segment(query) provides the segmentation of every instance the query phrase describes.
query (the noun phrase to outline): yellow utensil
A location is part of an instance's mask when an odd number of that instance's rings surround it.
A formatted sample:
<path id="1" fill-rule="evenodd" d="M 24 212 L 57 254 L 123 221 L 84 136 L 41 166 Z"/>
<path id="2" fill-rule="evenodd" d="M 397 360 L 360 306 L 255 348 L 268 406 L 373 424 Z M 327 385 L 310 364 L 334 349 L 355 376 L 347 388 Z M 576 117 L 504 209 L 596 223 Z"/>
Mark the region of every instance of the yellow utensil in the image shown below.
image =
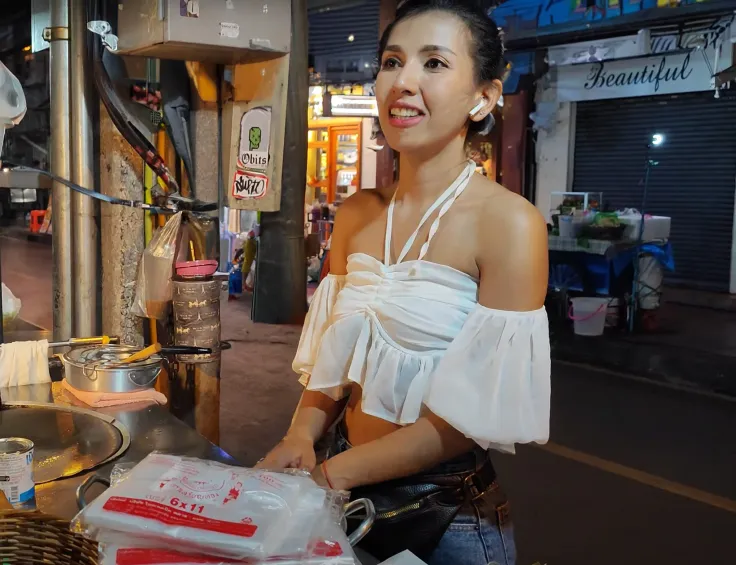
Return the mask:
<path id="1" fill-rule="evenodd" d="M 151 345 L 125 359 L 120 361 L 120 364 L 127 364 L 146 359 L 151 356 L 160 352 L 162 348 L 161 343 L 155 343 Z"/>
<path id="2" fill-rule="evenodd" d="M 59 347 L 89 345 L 102 345 L 115 344 L 119 343 L 119 338 L 106 336 L 96 336 L 98 337 L 80 338 L 73 338 L 69 340 L 61 342 L 53 342 L 48 344 L 49 348 Z"/>

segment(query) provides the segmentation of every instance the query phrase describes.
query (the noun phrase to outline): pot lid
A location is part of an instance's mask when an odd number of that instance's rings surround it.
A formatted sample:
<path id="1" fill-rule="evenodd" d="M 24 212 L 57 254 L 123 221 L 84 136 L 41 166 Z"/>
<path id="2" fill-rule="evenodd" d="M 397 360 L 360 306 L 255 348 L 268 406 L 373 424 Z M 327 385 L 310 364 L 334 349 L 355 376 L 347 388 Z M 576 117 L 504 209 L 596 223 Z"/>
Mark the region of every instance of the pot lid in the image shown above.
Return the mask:
<path id="1" fill-rule="evenodd" d="M 141 368 L 159 364 L 162 360 L 162 356 L 155 354 L 146 359 L 123 365 L 119 365 L 121 362 L 140 350 L 140 348 L 123 345 L 107 344 L 109 345 L 94 345 L 78 347 L 72 349 L 63 356 L 65 361 L 81 366 L 98 368 L 102 369 L 109 368 Z"/>

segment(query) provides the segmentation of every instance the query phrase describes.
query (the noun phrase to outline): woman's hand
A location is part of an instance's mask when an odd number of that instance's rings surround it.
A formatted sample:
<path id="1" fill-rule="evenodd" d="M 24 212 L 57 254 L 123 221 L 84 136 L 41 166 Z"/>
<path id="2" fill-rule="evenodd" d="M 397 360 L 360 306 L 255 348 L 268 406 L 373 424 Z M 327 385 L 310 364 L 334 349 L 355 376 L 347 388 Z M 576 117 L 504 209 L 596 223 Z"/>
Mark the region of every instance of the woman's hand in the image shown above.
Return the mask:
<path id="1" fill-rule="evenodd" d="M 312 479 L 320 486 L 326 488 L 332 488 L 326 477 L 324 473 L 324 469 L 323 465 L 316 466 L 312 472 Z"/>
<path id="2" fill-rule="evenodd" d="M 289 468 L 302 469 L 312 472 L 316 466 L 316 456 L 314 446 L 314 442 L 310 439 L 305 437 L 293 435 L 288 435 L 268 453 L 265 458 L 257 463 L 256 468 L 277 470 Z"/>

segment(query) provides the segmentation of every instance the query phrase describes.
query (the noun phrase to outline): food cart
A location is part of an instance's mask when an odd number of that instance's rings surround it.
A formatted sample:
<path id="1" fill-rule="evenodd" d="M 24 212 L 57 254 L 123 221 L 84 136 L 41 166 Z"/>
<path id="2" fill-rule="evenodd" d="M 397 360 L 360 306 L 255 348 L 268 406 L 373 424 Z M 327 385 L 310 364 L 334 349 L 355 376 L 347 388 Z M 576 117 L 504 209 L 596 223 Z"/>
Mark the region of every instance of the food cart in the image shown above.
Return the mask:
<path id="1" fill-rule="evenodd" d="M 635 323 L 640 327 L 651 326 L 659 308 L 662 290 L 663 272 L 675 270 L 672 246 L 669 240 L 671 218 L 643 215 L 632 209 L 604 212 L 602 193 L 553 193 L 548 241 L 549 253 L 549 291 L 548 304 L 554 322 L 568 323 L 569 318 L 575 322 L 576 332 L 582 335 L 600 335 L 605 325 L 633 331 Z M 572 298 L 573 305 L 577 298 L 584 298 L 585 312 L 576 314 L 569 304 Z M 577 324 L 595 319 L 599 322 L 593 327 L 589 324 Z"/>
<path id="2" fill-rule="evenodd" d="M 115 464 L 136 464 L 153 451 L 182 455 L 233 465 L 238 464 L 231 456 L 175 417 L 165 407 L 150 403 L 138 403 L 91 410 L 65 391 L 60 381 L 46 384 L 1 388 L 2 406 L 0 413 L 0 437 L 26 437 L 35 443 L 34 471 L 35 475 L 35 500 L 32 506 L 44 514 L 43 520 L 48 523 L 50 517 L 63 519 L 53 523 L 64 531 L 64 522 L 72 519 L 78 512 L 81 504 L 80 497 L 90 500 L 99 495 Z M 23 515 L 11 509 L 4 522 L 6 530 Z M 357 548 L 356 553 L 363 565 L 372 565 L 378 562 Z M 59 545 L 59 535 L 54 542 Z M 32 512 L 28 516 L 39 516 Z"/>

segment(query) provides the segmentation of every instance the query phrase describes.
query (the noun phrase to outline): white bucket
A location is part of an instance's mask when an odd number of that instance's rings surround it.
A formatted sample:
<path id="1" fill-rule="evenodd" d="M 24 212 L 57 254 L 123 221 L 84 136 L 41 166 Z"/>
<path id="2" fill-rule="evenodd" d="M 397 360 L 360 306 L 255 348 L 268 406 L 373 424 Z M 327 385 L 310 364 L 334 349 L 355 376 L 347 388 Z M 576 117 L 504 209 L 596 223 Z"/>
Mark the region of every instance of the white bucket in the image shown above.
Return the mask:
<path id="1" fill-rule="evenodd" d="M 571 298 L 572 304 L 570 317 L 574 322 L 574 332 L 576 335 L 589 336 L 599 336 L 603 334 L 607 315 L 608 298 L 586 297 Z"/>
<path id="2" fill-rule="evenodd" d="M 576 236 L 576 226 L 573 217 L 568 215 L 561 215 L 558 217 L 559 233 L 560 237 L 574 239 Z"/>
<path id="3" fill-rule="evenodd" d="M 663 278 L 663 270 L 661 265 L 657 259 L 650 255 L 642 255 L 639 259 L 638 294 L 638 299 L 639 307 L 643 310 L 657 310 L 660 306 L 660 297 Z"/>

